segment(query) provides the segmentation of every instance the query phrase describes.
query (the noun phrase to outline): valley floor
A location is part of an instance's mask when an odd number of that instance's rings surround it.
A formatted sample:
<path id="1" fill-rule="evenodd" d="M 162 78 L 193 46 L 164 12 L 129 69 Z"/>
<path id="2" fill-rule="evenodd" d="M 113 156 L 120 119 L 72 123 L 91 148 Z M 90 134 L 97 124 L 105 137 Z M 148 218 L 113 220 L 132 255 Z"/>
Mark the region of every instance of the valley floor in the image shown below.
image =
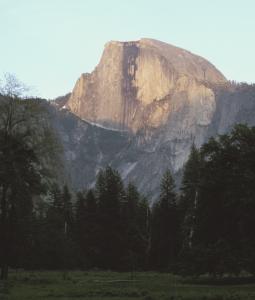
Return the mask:
<path id="1" fill-rule="evenodd" d="M 42 272 L 27 272 L 19 271 L 10 273 L 10 278 L 7 284 L 0 283 L 0 300 L 37 300 L 41 299 L 50 300 L 54 300 L 58 299 L 65 300 L 72 300 L 76 299 L 89 300 L 139 300 L 231 300 L 250 300 L 255 299 L 255 284 L 225 285 L 219 284 L 215 285 L 195 284 L 190 284 L 184 283 L 182 278 L 175 277 L 171 274 L 147 272 L 127 273 L 105 272 L 82 272 L 78 271 L 66 272 L 50 272 L 46 271 Z"/>

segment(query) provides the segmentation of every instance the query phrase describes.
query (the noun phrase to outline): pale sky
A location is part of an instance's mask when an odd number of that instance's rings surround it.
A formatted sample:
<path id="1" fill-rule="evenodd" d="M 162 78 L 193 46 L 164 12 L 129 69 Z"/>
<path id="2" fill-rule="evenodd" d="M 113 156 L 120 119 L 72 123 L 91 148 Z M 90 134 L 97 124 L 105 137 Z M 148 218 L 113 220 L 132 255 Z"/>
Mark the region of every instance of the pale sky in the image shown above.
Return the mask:
<path id="1" fill-rule="evenodd" d="M 39 97 L 53 98 L 71 91 L 81 73 L 92 71 L 99 61 L 105 43 L 110 40 L 137 40 L 141 38 L 154 38 L 184 48 L 209 60 L 229 79 L 238 81 L 255 82 L 255 0 L 154 0 L 10 0 L 0 0 L 0 78 L 7 72 L 16 74 L 19 80 L 33 87 Z"/>

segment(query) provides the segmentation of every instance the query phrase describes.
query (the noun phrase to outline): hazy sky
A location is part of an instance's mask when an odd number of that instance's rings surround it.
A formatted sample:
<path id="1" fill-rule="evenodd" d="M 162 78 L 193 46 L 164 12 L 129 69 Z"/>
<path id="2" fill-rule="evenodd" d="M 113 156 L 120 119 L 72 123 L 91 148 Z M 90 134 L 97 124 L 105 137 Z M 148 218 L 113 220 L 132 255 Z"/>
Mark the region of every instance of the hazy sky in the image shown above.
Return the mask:
<path id="1" fill-rule="evenodd" d="M 20 80 L 36 89 L 38 96 L 50 98 L 65 94 L 71 90 L 81 73 L 92 71 L 99 61 L 105 43 L 110 40 L 136 40 L 142 37 L 153 38 L 179 46 L 206 58 L 219 68 L 228 79 L 233 79 L 240 81 L 255 82 L 255 0 L 120 0 L 0 0 L 0 77 L 5 72 L 15 73 Z"/>

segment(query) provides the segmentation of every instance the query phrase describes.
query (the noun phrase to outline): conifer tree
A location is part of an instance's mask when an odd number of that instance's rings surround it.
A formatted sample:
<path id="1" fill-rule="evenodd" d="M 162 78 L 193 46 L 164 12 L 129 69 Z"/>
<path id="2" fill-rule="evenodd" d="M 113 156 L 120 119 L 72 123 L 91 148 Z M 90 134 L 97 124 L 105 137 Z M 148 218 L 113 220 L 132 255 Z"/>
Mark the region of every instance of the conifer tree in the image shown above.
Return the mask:
<path id="1" fill-rule="evenodd" d="M 121 226 L 121 204 L 125 201 L 123 184 L 120 176 L 118 172 L 110 167 L 108 167 L 103 171 L 99 172 L 96 184 L 96 192 L 98 204 L 98 213 L 99 235 L 99 255 L 98 255 L 100 267 L 107 268 L 118 269 L 120 266 L 120 260 L 123 254 L 124 249 L 123 244 L 123 226 Z"/>
<path id="2" fill-rule="evenodd" d="M 62 204 L 64 223 L 64 229 L 65 235 L 66 233 L 71 231 L 71 229 L 73 221 L 73 212 L 72 208 L 71 195 L 67 186 L 68 185 L 64 185 L 62 196 Z"/>
<path id="3" fill-rule="evenodd" d="M 192 247 L 192 240 L 194 231 L 195 213 L 196 208 L 199 196 L 200 173 L 201 163 L 200 153 L 193 143 L 191 150 L 188 160 L 185 165 L 183 175 L 181 187 L 181 191 L 180 202 L 178 206 L 180 212 L 180 216 L 182 225 L 181 232 L 182 230 L 182 248 L 184 249 L 187 247 Z"/>
<path id="4" fill-rule="evenodd" d="M 192 240 L 192 247 L 188 253 L 189 259 L 186 259 L 186 263 L 190 269 L 191 273 L 198 274 L 209 273 L 215 275 L 221 275 L 227 272 L 235 274 L 239 273 L 241 269 L 247 269 L 254 264 L 254 255 L 251 255 L 251 249 L 254 249 L 254 234 L 250 229 L 254 227 L 254 223 L 250 217 L 255 208 L 253 199 L 255 194 L 254 190 L 255 166 L 254 154 L 255 132 L 254 128 L 249 128 L 245 125 L 237 125 L 230 134 L 226 134 L 210 139 L 207 143 L 202 146 L 201 152 L 200 178 L 199 183 L 199 196 L 196 203 L 194 228 Z"/>
<path id="5" fill-rule="evenodd" d="M 99 237 L 98 224 L 98 209 L 95 196 L 93 190 L 89 190 L 86 194 L 79 192 L 77 195 L 77 201 L 76 224 L 76 238 L 80 251 L 79 257 L 80 265 L 86 268 L 96 267 L 98 260 L 98 241 Z"/>
<path id="6" fill-rule="evenodd" d="M 123 235 L 125 247 L 125 253 L 123 258 L 124 260 L 123 264 L 127 264 L 126 268 L 133 270 L 139 268 L 143 268 L 145 265 L 145 256 L 147 255 L 146 251 L 148 246 L 148 228 L 146 227 L 147 221 L 147 212 L 148 206 L 145 205 L 145 200 L 141 196 L 138 191 L 136 187 L 133 183 L 129 183 L 126 189 L 126 194 L 125 201 L 123 204 L 122 221 L 122 225 L 125 226 Z"/>
<path id="7" fill-rule="evenodd" d="M 155 204 L 152 211 L 151 254 L 151 260 L 152 266 L 157 269 L 164 270 L 173 270 L 174 266 L 177 262 L 177 255 L 179 240 L 178 215 L 176 203 L 176 197 L 174 181 L 172 177 L 171 173 L 168 169 L 163 176 L 161 183 L 161 190 L 160 197 L 159 201 Z"/>
<path id="8" fill-rule="evenodd" d="M 77 257 L 74 254 L 76 250 L 74 237 L 73 218 L 71 195 L 67 187 L 63 187 L 63 191 L 59 188 L 57 184 L 54 184 L 52 188 L 51 195 L 51 202 L 48 210 L 46 216 L 46 220 L 44 242 L 42 246 L 44 249 L 44 257 L 45 265 L 50 269 L 61 269 L 65 270 L 69 268 L 73 268 L 75 266 Z"/>

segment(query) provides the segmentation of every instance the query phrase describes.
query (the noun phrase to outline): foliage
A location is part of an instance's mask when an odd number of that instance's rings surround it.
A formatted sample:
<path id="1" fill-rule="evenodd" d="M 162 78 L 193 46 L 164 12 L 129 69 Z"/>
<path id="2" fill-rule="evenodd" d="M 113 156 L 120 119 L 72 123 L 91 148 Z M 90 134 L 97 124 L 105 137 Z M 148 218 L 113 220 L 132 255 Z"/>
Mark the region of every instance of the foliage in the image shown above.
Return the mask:
<path id="1" fill-rule="evenodd" d="M 200 152 L 201 160 L 199 169 L 200 171 L 198 185 L 194 183 L 193 187 L 198 187 L 197 203 L 193 214 L 194 220 L 192 244 L 185 248 L 187 258 L 191 255 L 196 258 L 199 254 L 199 259 L 189 260 L 188 267 L 193 272 L 200 274 L 208 272 L 215 275 L 222 275 L 226 273 L 238 274 L 243 270 L 254 272 L 254 233 L 255 191 L 255 127 L 250 128 L 245 125 L 237 125 L 230 134 L 221 135 L 217 138 L 211 138 L 202 148 Z M 187 168 L 191 165 L 191 161 L 188 161 Z M 184 181 L 183 190 L 187 187 Z M 188 198 L 192 201 L 192 195 Z"/>
<path id="2" fill-rule="evenodd" d="M 46 190 L 46 186 L 43 180 L 48 172 L 43 161 L 43 156 L 39 155 L 37 148 L 40 143 L 34 129 L 35 125 L 35 119 L 40 110 L 37 101 L 32 99 L 24 99 L 20 98 L 20 94 L 24 87 L 13 77 L 7 77 L 6 85 L 1 90 L 5 95 L 0 95 L 0 237 L 1 245 L 0 252 L 1 274 L 1 279 L 7 279 L 9 265 L 18 265 L 24 262 L 28 245 L 29 245 L 32 226 L 33 210 L 34 197 L 43 194 Z"/>
<path id="3" fill-rule="evenodd" d="M 161 184 L 161 190 L 160 197 L 159 201 L 155 204 L 152 211 L 151 240 L 151 263 L 154 268 L 161 270 L 173 270 L 177 258 L 179 238 L 178 233 L 179 233 L 178 214 L 177 208 L 176 201 L 177 196 L 174 190 L 175 188 L 174 181 L 171 174 L 168 169 L 163 176 Z"/>
<path id="4" fill-rule="evenodd" d="M 22 272 L 18 271 L 10 274 L 10 284 L 5 290 L 10 300 L 26 300 L 31 299 L 35 300 L 44 299 L 48 300 L 59 299 L 66 299 L 70 300 L 75 299 L 92 299 L 97 300 L 101 299 L 116 300 L 144 299 L 181 300 L 252 300 L 255 296 L 255 283 L 234 285 L 229 285 L 222 280 L 210 285 L 206 279 L 204 283 L 184 282 L 182 278 L 166 273 L 142 272 L 137 272 L 132 280 L 130 272 L 104 272 L 92 271 L 88 272 L 74 271 L 68 273 L 67 277 L 63 277 L 61 272 L 57 271 L 53 272 Z M 0 295 L 2 296 L 1 291 L 0 287 Z"/>

